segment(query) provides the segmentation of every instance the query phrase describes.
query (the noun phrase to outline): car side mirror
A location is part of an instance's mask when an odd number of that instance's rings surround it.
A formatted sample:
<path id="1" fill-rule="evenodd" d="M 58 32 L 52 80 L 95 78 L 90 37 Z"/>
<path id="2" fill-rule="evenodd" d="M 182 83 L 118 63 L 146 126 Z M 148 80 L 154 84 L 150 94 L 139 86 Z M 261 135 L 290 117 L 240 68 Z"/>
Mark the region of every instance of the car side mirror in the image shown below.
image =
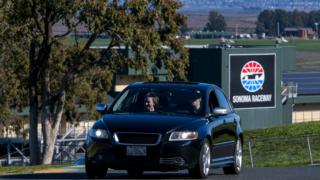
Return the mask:
<path id="1" fill-rule="evenodd" d="M 214 109 L 213 114 L 215 116 L 223 115 L 227 115 L 228 114 L 228 110 L 225 108 L 218 107 Z"/>
<path id="2" fill-rule="evenodd" d="M 96 111 L 100 113 L 101 114 L 105 114 L 106 113 L 108 108 L 107 104 L 102 103 L 98 103 L 97 105 L 96 103 Z"/>

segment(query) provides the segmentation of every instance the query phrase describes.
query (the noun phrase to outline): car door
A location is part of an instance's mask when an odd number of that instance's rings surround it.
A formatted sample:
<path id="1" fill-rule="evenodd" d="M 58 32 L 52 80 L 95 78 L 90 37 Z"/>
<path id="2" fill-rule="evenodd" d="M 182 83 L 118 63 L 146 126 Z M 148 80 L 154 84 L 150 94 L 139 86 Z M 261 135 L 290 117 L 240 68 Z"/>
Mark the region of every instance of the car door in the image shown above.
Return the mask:
<path id="1" fill-rule="evenodd" d="M 210 93 L 209 101 L 209 105 L 211 113 L 213 113 L 214 109 L 218 107 L 227 109 L 227 114 L 225 115 L 213 116 L 212 115 L 211 120 L 213 124 L 212 135 L 212 147 L 213 159 L 216 159 L 233 156 L 235 141 L 236 127 L 236 123 L 234 117 L 233 111 L 228 102 L 228 101 L 222 91 L 218 89 L 216 89 Z"/>

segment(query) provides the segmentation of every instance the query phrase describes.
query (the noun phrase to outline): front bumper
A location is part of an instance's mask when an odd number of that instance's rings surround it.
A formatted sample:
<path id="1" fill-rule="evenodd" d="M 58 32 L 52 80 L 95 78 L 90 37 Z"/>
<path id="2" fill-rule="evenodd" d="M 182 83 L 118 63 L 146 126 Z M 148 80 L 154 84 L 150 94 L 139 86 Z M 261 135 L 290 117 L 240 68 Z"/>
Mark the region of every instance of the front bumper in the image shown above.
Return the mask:
<path id="1" fill-rule="evenodd" d="M 189 168 L 193 168 L 198 162 L 200 152 L 201 148 L 201 140 L 184 141 L 162 142 L 153 146 L 146 146 L 146 156 L 127 156 L 126 151 L 127 145 L 120 145 L 114 142 L 99 142 L 91 140 L 87 145 L 86 157 L 89 162 L 98 166 L 103 166 L 108 168 L 119 169 L 124 169 L 137 168 L 145 170 L 171 171 L 184 169 Z"/>

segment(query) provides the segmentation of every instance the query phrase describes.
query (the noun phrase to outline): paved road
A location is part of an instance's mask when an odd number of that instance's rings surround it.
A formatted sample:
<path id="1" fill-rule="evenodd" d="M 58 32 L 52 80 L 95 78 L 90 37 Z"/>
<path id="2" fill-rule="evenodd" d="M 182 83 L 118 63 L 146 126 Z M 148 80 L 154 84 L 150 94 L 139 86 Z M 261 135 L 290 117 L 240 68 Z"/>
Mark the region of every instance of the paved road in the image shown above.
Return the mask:
<path id="1" fill-rule="evenodd" d="M 320 180 L 320 167 L 301 167 L 299 168 L 252 168 L 244 169 L 240 175 L 223 175 L 221 170 L 212 170 L 208 179 L 223 180 L 301 180 L 305 179 L 312 180 Z M 67 172 L 64 170 L 59 172 L 57 171 L 40 172 L 36 174 L 12 175 L 4 175 L 0 176 L 1 179 L 86 179 L 85 172 L 84 174 L 83 168 L 79 168 Z M 174 173 L 148 172 L 144 174 L 143 178 L 150 179 L 189 179 L 187 171 L 180 171 Z M 112 170 L 107 173 L 106 179 L 124 179 L 128 178 L 125 171 L 116 171 Z"/>

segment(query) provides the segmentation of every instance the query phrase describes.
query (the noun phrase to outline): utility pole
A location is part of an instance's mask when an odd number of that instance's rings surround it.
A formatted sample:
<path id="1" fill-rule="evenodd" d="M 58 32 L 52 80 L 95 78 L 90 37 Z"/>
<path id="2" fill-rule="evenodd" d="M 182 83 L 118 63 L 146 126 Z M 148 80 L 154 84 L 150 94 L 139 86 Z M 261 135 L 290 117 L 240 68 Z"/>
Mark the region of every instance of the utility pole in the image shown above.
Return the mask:
<path id="1" fill-rule="evenodd" d="M 236 24 L 236 38 L 237 40 L 238 32 L 238 24 Z"/>
<path id="2" fill-rule="evenodd" d="M 280 24 L 281 23 L 277 22 L 277 36 L 280 37 Z"/>

